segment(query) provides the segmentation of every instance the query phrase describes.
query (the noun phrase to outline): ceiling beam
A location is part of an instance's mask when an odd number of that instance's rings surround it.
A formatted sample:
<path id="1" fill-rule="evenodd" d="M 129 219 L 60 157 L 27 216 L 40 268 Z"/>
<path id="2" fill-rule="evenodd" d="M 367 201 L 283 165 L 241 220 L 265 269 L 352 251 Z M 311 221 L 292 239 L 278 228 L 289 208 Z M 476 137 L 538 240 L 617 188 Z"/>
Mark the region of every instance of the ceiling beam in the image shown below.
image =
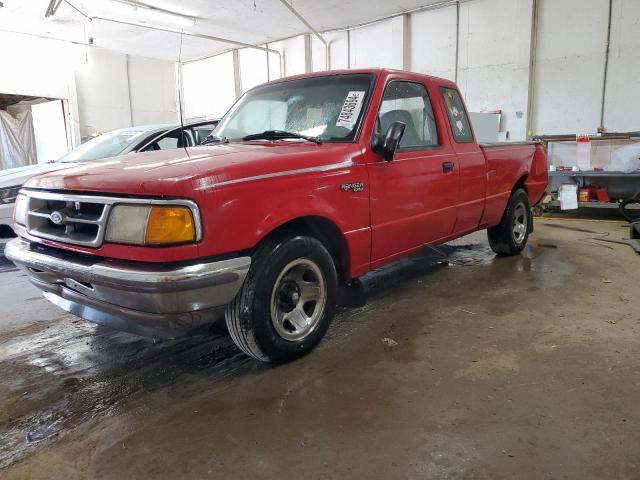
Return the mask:
<path id="1" fill-rule="evenodd" d="M 90 47 L 94 46 L 94 45 L 81 41 L 77 41 L 46 35 L 28 32 L 4 29 L 0 29 L 0 32 L 5 33 L 20 35 L 48 40 L 51 40 L 66 43 L 83 46 Z"/>
<path id="2" fill-rule="evenodd" d="M 124 4 L 136 8 L 140 8 L 164 13 L 169 14 L 173 16 L 181 17 L 195 22 L 198 18 L 194 16 L 188 15 L 152 5 L 146 3 L 141 1 L 135 0 L 111 0 L 119 3 Z"/>
<path id="3" fill-rule="evenodd" d="M 290 3 L 286 0 L 280 0 L 282 4 L 296 16 L 309 30 L 312 33 L 322 42 L 325 48 L 325 67 L 328 71 L 329 67 L 329 47 L 328 43 L 319 31 L 314 28 Z"/>
<path id="4" fill-rule="evenodd" d="M 185 36 L 204 39 L 234 45 L 238 47 L 256 49 L 276 54 L 281 53 L 276 50 L 271 49 L 261 46 L 238 41 L 236 40 L 199 33 L 187 32 L 183 30 L 146 24 L 98 16 L 95 16 L 91 19 L 100 21 L 116 23 L 159 31 L 183 35 Z"/>
<path id="5" fill-rule="evenodd" d="M 62 2 L 62 0 L 50 0 L 50 1 L 45 13 L 45 17 L 47 18 L 54 15 Z"/>
<path id="6" fill-rule="evenodd" d="M 414 8 L 400 11 L 395 13 L 356 24 L 352 24 L 341 27 L 327 29 L 323 33 L 342 32 L 353 30 L 365 27 L 404 15 L 409 15 L 425 11 L 437 10 L 443 8 L 473 1 L 475 0 L 443 0 L 438 2 L 429 4 Z"/>
<path id="7" fill-rule="evenodd" d="M 51 0 L 50 6 L 57 1 L 56 11 L 62 1 L 63 1 L 87 19 L 91 21 L 95 20 L 116 23 L 159 31 L 177 34 L 214 41 L 231 44 L 237 47 L 256 49 L 280 55 L 279 51 L 252 44 L 247 43 L 225 38 L 198 33 L 185 32 L 184 30 L 164 27 L 131 21 L 119 20 L 120 19 L 98 16 L 90 16 L 79 8 L 74 5 L 68 0 Z M 133 0 L 113 0 L 115 1 L 133 6 L 155 10 L 195 20 L 197 18 L 160 8 L 151 6 L 145 3 Z"/>
<path id="8" fill-rule="evenodd" d="M 76 6 L 69 1 L 68 0 L 64 0 L 64 2 L 68 5 L 74 10 L 84 17 L 89 20 L 91 20 L 91 17 L 88 15 L 86 13 Z"/>

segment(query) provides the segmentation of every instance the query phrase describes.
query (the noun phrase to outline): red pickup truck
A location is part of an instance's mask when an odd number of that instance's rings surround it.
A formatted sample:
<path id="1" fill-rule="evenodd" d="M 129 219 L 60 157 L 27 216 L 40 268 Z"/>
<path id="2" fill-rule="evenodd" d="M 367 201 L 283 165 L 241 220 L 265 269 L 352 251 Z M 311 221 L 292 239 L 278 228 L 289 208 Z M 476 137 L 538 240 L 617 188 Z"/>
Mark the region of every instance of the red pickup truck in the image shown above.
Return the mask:
<path id="1" fill-rule="evenodd" d="M 480 229 L 488 229 L 489 244 L 498 255 L 518 255 L 532 230 L 531 206 L 540 200 L 548 180 L 546 154 L 542 146 L 532 143 L 477 145 L 460 93 L 452 81 L 406 72 L 374 69 L 315 73 L 282 79 L 251 89 L 229 110 L 205 146 L 124 156 L 34 178 L 25 185 L 16 202 L 15 227 L 19 236 L 6 246 L 6 256 L 23 268 L 51 302 L 87 320 L 143 334 L 173 337 L 209 323 L 224 315 L 232 338 L 243 351 L 261 361 L 287 362 L 311 351 L 327 331 L 340 292 L 364 274 L 431 244 L 441 243 Z"/>

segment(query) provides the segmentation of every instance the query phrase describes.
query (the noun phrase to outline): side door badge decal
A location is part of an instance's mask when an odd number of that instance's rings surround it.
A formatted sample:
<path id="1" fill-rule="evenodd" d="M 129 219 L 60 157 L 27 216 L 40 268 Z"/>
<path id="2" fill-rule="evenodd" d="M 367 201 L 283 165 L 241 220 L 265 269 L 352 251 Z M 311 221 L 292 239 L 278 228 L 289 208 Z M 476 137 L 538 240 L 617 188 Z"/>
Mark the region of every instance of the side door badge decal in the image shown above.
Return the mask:
<path id="1" fill-rule="evenodd" d="M 362 182 L 355 182 L 353 183 L 346 183 L 341 185 L 341 187 L 342 191 L 347 192 L 347 191 L 360 192 L 364 191 L 364 183 Z"/>

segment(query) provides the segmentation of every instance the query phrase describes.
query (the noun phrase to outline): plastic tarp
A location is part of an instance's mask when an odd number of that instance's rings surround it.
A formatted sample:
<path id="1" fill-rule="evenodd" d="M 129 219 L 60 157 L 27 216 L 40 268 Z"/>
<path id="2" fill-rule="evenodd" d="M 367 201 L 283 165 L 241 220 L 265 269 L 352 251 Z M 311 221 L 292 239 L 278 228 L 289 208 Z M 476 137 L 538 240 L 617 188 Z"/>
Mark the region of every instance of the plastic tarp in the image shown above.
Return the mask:
<path id="1" fill-rule="evenodd" d="M 21 112 L 15 117 L 11 116 L 7 111 L 0 110 L 0 169 L 6 169 L 29 165 L 37 163 L 37 158 L 35 136 L 33 125 L 32 113 L 29 110 Z"/>
<path id="2" fill-rule="evenodd" d="M 628 173 L 640 171 L 640 143 L 634 143 L 619 148 L 614 151 L 611 156 L 611 166 L 610 170 Z"/>

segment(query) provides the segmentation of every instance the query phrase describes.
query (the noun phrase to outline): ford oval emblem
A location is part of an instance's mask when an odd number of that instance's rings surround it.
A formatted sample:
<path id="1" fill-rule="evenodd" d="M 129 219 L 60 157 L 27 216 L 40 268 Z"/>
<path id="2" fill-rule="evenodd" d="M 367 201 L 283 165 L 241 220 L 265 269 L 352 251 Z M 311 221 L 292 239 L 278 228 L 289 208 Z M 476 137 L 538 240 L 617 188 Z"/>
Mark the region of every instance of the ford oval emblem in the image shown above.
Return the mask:
<path id="1" fill-rule="evenodd" d="M 60 225 L 64 223 L 64 218 L 63 214 L 57 211 L 55 211 L 50 214 L 50 220 L 56 225 Z"/>

